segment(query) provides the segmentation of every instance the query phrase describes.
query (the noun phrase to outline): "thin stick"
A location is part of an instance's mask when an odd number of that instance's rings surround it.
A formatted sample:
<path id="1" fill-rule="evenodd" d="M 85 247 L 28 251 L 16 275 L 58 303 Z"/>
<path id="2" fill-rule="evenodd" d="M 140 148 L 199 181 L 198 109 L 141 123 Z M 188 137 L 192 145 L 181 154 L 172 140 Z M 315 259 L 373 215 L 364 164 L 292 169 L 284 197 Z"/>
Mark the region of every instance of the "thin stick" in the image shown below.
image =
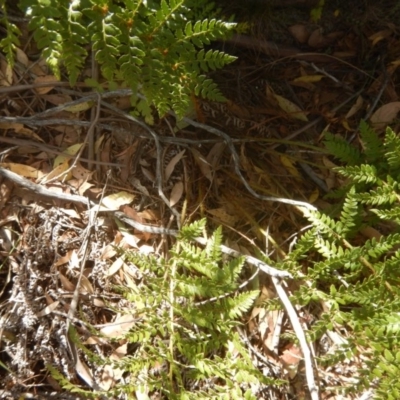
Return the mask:
<path id="1" fill-rule="evenodd" d="M 279 279 L 275 277 L 271 277 L 278 295 L 281 301 L 285 308 L 291 322 L 294 331 L 298 339 L 304 358 L 306 374 L 306 378 L 311 397 L 312 400 L 319 400 L 319 389 L 315 382 L 312 355 L 309 348 L 304 332 L 302 328 L 296 312 L 287 295 Z"/>

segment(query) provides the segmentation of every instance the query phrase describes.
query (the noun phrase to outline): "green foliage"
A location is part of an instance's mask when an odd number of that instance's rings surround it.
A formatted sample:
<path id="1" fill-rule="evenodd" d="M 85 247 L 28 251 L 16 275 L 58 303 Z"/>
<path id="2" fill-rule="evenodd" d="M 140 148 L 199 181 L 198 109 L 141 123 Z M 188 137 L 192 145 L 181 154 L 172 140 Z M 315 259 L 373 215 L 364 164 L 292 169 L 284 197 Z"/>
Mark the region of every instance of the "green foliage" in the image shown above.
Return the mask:
<path id="1" fill-rule="evenodd" d="M 220 248 L 222 238 L 221 229 L 217 229 L 203 248 L 192 240 L 205 230 L 205 221 L 198 221 L 182 229 L 177 242 L 171 250 L 167 258 L 147 257 L 134 252 L 124 254 L 127 263 L 137 270 L 138 279 L 130 289 L 125 289 L 127 298 L 133 306 L 133 317 L 137 321 L 125 337 L 133 350 L 118 362 L 113 362 L 113 367 L 126 371 L 128 384 L 119 386 L 106 394 L 107 398 L 125 393 L 130 399 L 141 392 L 143 398 L 150 398 L 157 393 L 159 398 L 178 399 L 257 399 L 257 391 L 261 386 L 279 382 L 265 377 L 253 364 L 237 329 L 243 314 L 249 311 L 260 291 L 238 291 L 239 279 L 244 263 L 242 258 L 224 261 Z"/>
<path id="2" fill-rule="evenodd" d="M 295 249 L 283 263 L 293 273 L 306 271 L 306 278 L 311 285 L 302 285 L 293 296 L 293 301 L 303 305 L 319 302 L 325 304 L 325 310 L 320 319 L 308 333 L 314 341 L 336 326 L 342 326 L 348 333 L 346 342 L 332 355 L 324 355 L 320 360 L 322 365 L 332 365 L 346 358 L 362 356 L 365 364 L 358 376 L 358 383 L 347 390 L 359 393 L 369 387 L 373 381 L 376 386 L 375 399 L 399 399 L 400 387 L 398 379 L 400 372 L 400 318 L 398 312 L 400 308 L 400 277 L 399 273 L 400 259 L 400 226 L 399 160 L 400 139 L 389 127 L 382 140 L 366 123 L 361 123 L 362 152 L 345 141 L 332 135 L 326 135 L 326 143 L 329 150 L 346 165 L 336 168 L 337 172 L 347 180 L 347 190 L 339 215 L 330 215 L 320 212 L 305 210 L 305 216 L 314 226 L 301 237 Z M 381 237 L 365 240 L 358 232 L 366 226 L 374 228 L 382 233 Z"/>
<path id="3" fill-rule="evenodd" d="M 0 49 L 5 53 L 8 64 L 13 68 L 14 62 L 14 53 L 16 46 L 20 46 L 19 37 L 21 33 L 18 27 L 14 24 L 9 21 L 7 17 L 6 2 L 5 0 L 0 0 L 0 10 L 2 11 L 2 15 L 0 17 L 0 25 L 3 25 L 6 29 L 6 36 L 0 40 Z"/>
<path id="4" fill-rule="evenodd" d="M 137 113 L 151 120 L 151 106 L 155 106 L 159 114 L 163 115 L 172 108 L 180 118 L 189 110 L 192 94 L 213 100 L 223 101 L 224 97 L 213 82 L 204 73 L 221 68 L 236 58 L 217 50 L 205 50 L 204 46 L 218 39 L 225 38 L 236 24 L 212 18 L 212 7 L 203 0 L 195 2 L 190 0 L 120 0 L 20 0 L 20 7 L 30 18 L 29 28 L 33 30 L 36 43 L 57 77 L 61 75 L 61 66 L 65 66 L 71 85 L 75 84 L 84 66 L 90 45 L 100 66 L 103 77 L 109 82 L 117 82 L 122 86 L 127 86 L 133 89 L 134 95 L 132 101 Z M 11 58 L 13 46 L 17 43 L 15 27 L 4 17 L 2 22 L 7 26 L 8 35 L 0 44 Z M 138 93 L 143 94 L 147 100 L 139 99 Z"/>

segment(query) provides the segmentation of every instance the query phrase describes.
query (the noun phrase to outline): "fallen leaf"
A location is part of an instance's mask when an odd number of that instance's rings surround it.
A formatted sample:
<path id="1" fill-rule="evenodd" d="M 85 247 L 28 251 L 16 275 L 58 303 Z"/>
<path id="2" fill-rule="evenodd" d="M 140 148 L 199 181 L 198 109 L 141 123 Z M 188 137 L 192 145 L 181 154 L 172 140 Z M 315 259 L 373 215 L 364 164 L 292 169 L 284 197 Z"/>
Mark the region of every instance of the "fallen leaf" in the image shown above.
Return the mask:
<path id="1" fill-rule="evenodd" d="M 60 179 L 66 181 L 70 180 L 72 177 L 72 175 L 70 171 L 64 178 L 63 173 L 66 172 L 69 168 L 69 162 L 67 159 L 64 163 L 60 164 L 56 167 L 48 174 L 41 179 L 40 183 L 45 183 L 52 179 L 56 177 L 60 177 Z"/>
<path id="2" fill-rule="evenodd" d="M 134 315 L 124 314 L 124 315 L 117 317 L 113 323 L 107 324 L 100 329 L 101 334 L 107 337 L 113 338 L 120 337 L 129 332 L 129 330 L 133 327 L 136 322 Z"/>
<path id="3" fill-rule="evenodd" d="M 278 103 L 281 109 L 287 113 L 289 117 L 297 119 L 303 121 L 307 122 L 308 120 L 307 116 L 305 114 L 300 108 L 299 106 L 279 95 L 274 94 L 274 96 Z"/>
<path id="4" fill-rule="evenodd" d="M 165 177 L 165 181 L 166 183 L 169 179 L 175 168 L 175 167 L 177 164 L 182 158 L 186 150 L 182 150 L 182 151 L 175 155 L 170 161 L 167 166 L 166 166 L 164 175 Z"/>
<path id="5" fill-rule="evenodd" d="M 108 270 L 106 274 L 107 277 L 113 276 L 114 274 L 118 272 L 118 271 L 124 264 L 124 257 L 119 257 L 114 261 Z"/>
<path id="6" fill-rule="evenodd" d="M 22 50 L 18 48 L 15 48 L 16 57 L 17 61 L 26 67 L 30 66 L 29 65 L 29 60 L 25 52 Z"/>
<path id="7" fill-rule="evenodd" d="M 34 83 L 49 83 L 49 86 L 35 88 L 35 91 L 39 94 L 45 94 L 49 92 L 54 89 L 54 86 L 51 85 L 51 83 L 54 83 L 58 81 L 58 80 L 55 76 L 51 75 L 48 75 L 44 76 L 38 76 L 34 81 Z"/>
<path id="8" fill-rule="evenodd" d="M 308 39 L 309 39 L 310 33 L 306 25 L 300 24 L 291 25 L 288 29 L 291 34 L 294 38 L 296 40 L 300 43 L 303 44 L 307 43 Z"/>
<path id="9" fill-rule="evenodd" d="M 178 181 L 173 187 L 171 191 L 170 200 L 169 198 L 170 203 L 170 207 L 172 207 L 177 204 L 182 196 L 183 192 L 184 186 L 182 181 Z"/>
<path id="10" fill-rule="evenodd" d="M 357 113 L 361 108 L 363 104 L 363 100 L 362 96 L 358 96 L 356 101 L 353 105 L 348 112 L 345 117 L 347 119 L 351 117 Z"/>
<path id="11" fill-rule="evenodd" d="M 42 171 L 38 170 L 37 169 L 27 165 L 15 163 L 0 163 L 0 167 L 1 166 L 23 177 L 39 179 L 43 177 L 44 175 Z"/>
<path id="12" fill-rule="evenodd" d="M 369 37 L 368 39 L 372 41 L 372 47 L 374 47 L 380 41 L 389 37 L 393 34 L 393 31 L 390 29 L 386 29 L 377 32 Z"/>
<path id="13" fill-rule="evenodd" d="M 119 210 L 121 206 L 123 206 L 132 203 L 135 197 L 134 194 L 124 191 L 120 191 L 120 192 L 112 194 L 103 198 L 103 199 L 100 205 L 106 207 L 106 209 L 111 210 Z"/>
<path id="14" fill-rule="evenodd" d="M 203 155 L 197 150 L 191 147 L 191 151 L 194 157 L 196 162 L 199 166 L 200 170 L 205 177 L 212 182 L 213 178 L 213 174 L 210 163 L 209 163 Z"/>
<path id="15" fill-rule="evenodd" d="M 212 167 L 215 170 L 222 155 L 227 145 L 225 142 L 217 142 L 211 149 L 206 158 L 207 161 Z"/>
<path id="16" fill-rule="evenodd" d="M 371 124 L 374 129 L 384 129 L 388 125 L 393 122 L 397 115 L 400 110 L 400 102 L 392 102 L 384 105 L 377 109 L 373 114 L 370 119 Z"/>
<path id="17" fill-rule="evenodd" d="M 54 302 L 50 304 L 43 309 L 37 313 L 37 317 L 42 317 L 46 315 L 48 315 L 54 311 L 57 307 L 60 302 L 61 301 L 54 301 Z"/>
<path id="18" fill-rule="evenodd" d="M 12 74 L 13 74 L 11 66 L 4 60 L 2 60 L 4 59 L 0 60 L 0 86 L 4 86 L 6 87 L 11 86 L 12 82 Z"/>
<path id="19" fill-rule="evenodd" d="M 61 273 L 59 271 L 58 276 L 60 280 L 61 284 L 61 285 L 65 291 L 74 292 L 75 288 L 75 285 L 66 277 Z"/>
<path id="20" fill-rule="evenodd" d="M 293 379 L 297 374 L 298 367 L 300 362 L 303 358 L 301 350 L 297 345 L 293 344 L 289 344 L 283 351 L 282 355 L 279 357 L 284 367 L 288 372 L 291 379 Z"/>
<path id="21" fill-rule="evenodd" d="M 322 81 L 320 80 L 326 76 L 322 75 L 305 75 L 294 79 L 293 82 L 296 83 L 300 82 L 311 83 Z"/>
<path id="22" fill-rule="evenodd" d="M 285 168 L 290 174 L 296 178 L 301 179 L 301 175 L 296 168 L 294 164 L 290 158 L 284 155 L 282 155 L 281 154 L 280 159 Z"/>

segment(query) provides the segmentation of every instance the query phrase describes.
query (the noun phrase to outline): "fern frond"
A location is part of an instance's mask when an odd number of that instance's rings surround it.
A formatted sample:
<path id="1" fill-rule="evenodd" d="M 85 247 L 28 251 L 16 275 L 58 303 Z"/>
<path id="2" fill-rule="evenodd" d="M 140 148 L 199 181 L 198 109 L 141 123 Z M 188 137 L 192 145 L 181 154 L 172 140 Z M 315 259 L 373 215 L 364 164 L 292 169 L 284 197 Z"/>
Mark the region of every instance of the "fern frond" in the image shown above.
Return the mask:
<path id="1" fill-rule="evenodd" d="M 392 171 L 398 172 L 400 168 L 400 139 L 396 133 L 389 127 L 386 129 L 386 133 L 384 143 L 385 157 L 389 166 Z"/>
<path id="2" fill-rule="evenodd" d="M 341 161 L 347 164 L 351 165 L 360 163 L 362 159 L 361 153 L 353 146 L 344 139 L 328 132 L 326 132 L 324 138 L 325 136 L 324 145 L 332 155 L 337 158 Z"/>
<path id="3" fill-rule="evenodd" d="M 0 19 L 0 25 L 4 26 L 6 30 L 6 35 L 0 41 L 0 48 L 4 53 L 6 57 L 8 64 L 12 69 L 14 65 L 14 54 L 16 47 L 20 45 L 19 37 L 21 36 L 21 32 L 17 26 L 13 23 L 8 20 L 6 10 L 5 4 L 2 4 L 2 8 L 3 14 Z"/>
<path id="4" fill-rule="evenodd" d="M 382 156 L 383 145 L 382 141 L 379 137 L 375 130 L 368 124 L 362 119 L 359 126 L 360 134 L 363 146 L 363 151 L 366 157 L 366 161 L 370 163 L 374 163 L 375 161 L 379 161 Z"/>
<path id="5" fill-rule="evenodd" d="M 393 191 L 393 187 L 386 185 L 382 185 L 373 190 L 372 189 L 368 192 L 363 192 L 355 194 L 356 200 L 364 204 L 373 205 L 377 205 L 392 204 L 399 200 L 399 195 Z"/>
<path id="6" fill-rule="evenodd" d="M 356 197 L 356 191 L 354 185 L 348 192 L 345 199 L 339 221 L 337 226 L 341 228 L 337 232 L 344 237 L 348 238 L 354 234 L 360 227 L 361 223 L 361 217 L 360 206 L 358 201 Z"/>
<path id="7" fill-rule="evenodd" d="M 374 165 L 364 164 L 354 166 L 338 167 L 334 170 L 338 172 L 343 176 L 349 178 L 356 183 L 368 183 L 366 184 L 376 183 L 379 179 L 377 169 Z"/>

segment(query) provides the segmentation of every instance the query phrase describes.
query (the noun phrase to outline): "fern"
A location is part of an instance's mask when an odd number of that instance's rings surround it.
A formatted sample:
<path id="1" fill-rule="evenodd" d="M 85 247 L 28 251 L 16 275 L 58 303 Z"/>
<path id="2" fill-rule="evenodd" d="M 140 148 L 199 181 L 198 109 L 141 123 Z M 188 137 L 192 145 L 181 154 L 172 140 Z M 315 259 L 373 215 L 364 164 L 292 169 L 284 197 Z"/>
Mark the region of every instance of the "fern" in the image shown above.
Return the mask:
<path id="1" fill-rule="evenodd" d="M 226 100 L 215 83 L 203 74 L 232 62 L 236 59 L 220 51 L 205 50 L 204 46 L 215 40 L 226 37 L 235 25 L 212 18 L 204 18 L 203 8 L 210 10 L 205 1 L 173 0 L 150 1 L 134 0 L 115 1 L 91 0 L 74 1 L 64 0 L 21 0 L 20 5 L 31 19 L 29 27 L 34 31 L 34 37 L 38 46 L 57 77 L 61 75 L 61 66 L 65 66 L 71 85 L 75 84 L 83 68 L 87 55 L 86 47 L 90 45 L 100 66 L 103 77 L 111 84 L 115 81 L 122 85 L 127 85 L 133 90 L 132 103 L 136 113 L 144 116 L 148 122 L 152 121 L 152 108 L 154 105 L 160 116 L 173 109 L 178 117 L 183 117 L 191 105 L 191 98 L 193 94 L 216 101 Z M 16 32 L 10 24 L 6 24 L 10 38 L 3 42 L 11 58 Z M 146 100 L 139 99 L 138 93 L 144 95 Z M 99 85 L 91 82 L 95 86 Z"/>
<path id="2" fill-rule="evenodd" d="M 0 8 L 2 12 L 2 16 L 0 18 L 0 25 L 3 25 L 6 29 L 6 36 L 0 40 L 0 49 L 4 51 L 8 63 L 10 67 L 14 67 L 14 54 L 16 47 L 20 45 L 19 38 L 21 34 L 19 28 L 8 20 L 7 15 L 6 4 L 5 0 L 0 0 Z"/>
<path id="3" fill-rule="evenodd" d="M 349 357 L 363 355 L 367 368 L 361 368 L 355 378 L 359 380 L 351 387 L 346 388 L 346 392 L 358 393 L 368 388 L 371 382 L 375 382 L 374 396 L 378 399 L 399 399 L 400 385 L 397 378 L 400 372 L 400 327 L 398 313 L 400 306 L 400 280 L 399 276 L 400 254 L 398 248 L 400 241 L 400 230 L 399 161 L 400 139 L 389 127 L 383 140 L 365 123 L 360 123 L 360 133 L 364 152 L 359 152 L 354 146 L 327 134 L 327 147 L 346 165 L 337 168 L 337 172 L 349 180 L 340 213 L 331 216 L 321 212 L 305 211 L 305 216 L 314 226 L 298 240 L 298 244 L 283 265 L 293 269 L 306 271 L 306 280 L 312 284 L 301 286 L 293 295 L 293 301 L 304 306 L 318 301 L 330 306 L 308 333 L 311 339 L 317 340 L 338 324 L 345 327 L 347 332 L 347 343 L 338 348 L 334 355 L 327 354 L 322 356 L 320 362 L 324 365 L 333 365 Z M 382 234 L 379 239 L 364 240 L 356 233 L 364 225 L 376 227 Z"/>
<path id="4" fill-rule="evenodd" d="M 136 253 L 123 253 L 127 263 L 134 263 L 144 280 L 131 289 L 125 289 L 127 299 L 135 306 L 137 321 L 124 339 L 133 345 L 134 351 L 119 361 L 112 361 L 113 366 L 129 373 L 129 384 L 117 386 L 106 393 L 96 392 L 108 397 L 141 393 L 148 398 L 153 395 L 170 399 L 238 398 L 257 399 L 257 390 L 268 384 L 281 382 L 266 377 L 255 367 L 237 332 L 238 326 L 259 295 L 259 290 L 238 292 L 239 279 L 244 263 L 240 258 L 224 263 L 220 247 L 222 240 L 221 228 L 216 230 L 203 248 L 192 241 L 204 231 L 206 221 L 198 221 L 181 229 L 177 242 L 170 252 L 168 258 L 144 257 Z M 68 389 L 74 388 L 58 372 L 51 369 L 52 375 Z M 92 358 L 93 363 L 102 364 L 101 360 Z M 80 343 L 78 348 L 90 355 Z M 158 367 L 158 373 L 153 372 Z"/>
<path id="5" fill-rule="evenodd" d="M 345 163 L 352 164 L 356 164 L 361 161 L 362 157 L 360 152 L 355 147 L 350 145 L 346 140 L 340 137 L 333 135 L 328 132 L 325 133 L 325 138 L 324 142 L 325 146 L 329 152 L 341 161 Z"/>

